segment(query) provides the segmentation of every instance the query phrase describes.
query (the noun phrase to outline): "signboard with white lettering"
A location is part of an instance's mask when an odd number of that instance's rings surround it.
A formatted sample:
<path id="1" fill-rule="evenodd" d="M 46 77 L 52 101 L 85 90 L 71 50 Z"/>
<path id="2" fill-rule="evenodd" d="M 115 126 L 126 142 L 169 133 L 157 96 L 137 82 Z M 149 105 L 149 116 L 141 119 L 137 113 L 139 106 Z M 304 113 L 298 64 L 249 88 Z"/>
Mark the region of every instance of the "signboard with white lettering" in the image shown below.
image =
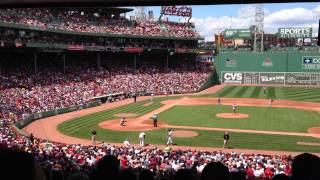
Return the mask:
<path id="1" fill-rule="evenodd" d="M 249 29 L 227 29 L 224 31 L 224 35 L 225 39 L 251 39 L 252 37 L 251 30 Z"/>
<path id="2" fill-rule="evenodd" d="M 296 86 L 305 85 L 320 85 L 320 73 L 304 72 L 222 72 L 221 75 L 221 79 L 222 83 L 236 84 L 267 85 L 292 85 Z"/>
<path id="3" fill-rule="evenodd" d="M 222 79 L 223 77 L 223 83 L 229 83 L 242 84 L 243 82 L 243 73 L 235 73 L 231 72 L 227 72 L 222 74 L 223 75 Z"/>
<path id="4" fill-rule="evenodd" d="M 302 28 L 279 28 L 278 31 L 278 36 L 281 38 L 312 38 L 312 28 L 306 27 Z"/>
<path id="5" fill-rule="evenodd" d="M 319 69 L 320 71 L 320 56 L 303 56 L 302 59 L 302 68 L 305 69 Z"/>
<path id="6" fill-rule="evenodd" d="M 285 78 L 285 74 L 283 73 L 260 73 L 260 84 L 284 84 Z"/>

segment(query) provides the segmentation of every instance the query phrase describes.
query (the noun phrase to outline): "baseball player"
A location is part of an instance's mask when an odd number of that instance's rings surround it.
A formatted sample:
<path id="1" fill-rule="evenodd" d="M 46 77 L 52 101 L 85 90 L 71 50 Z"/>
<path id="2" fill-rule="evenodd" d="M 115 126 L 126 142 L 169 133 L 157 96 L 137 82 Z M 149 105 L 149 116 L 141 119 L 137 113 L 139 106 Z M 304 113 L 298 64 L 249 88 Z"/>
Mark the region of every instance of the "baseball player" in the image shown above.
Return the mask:
<path id="1" fill-rule="evenodd" d="M 235 103 L 233 103 L 232 108 L 233 113 L 236 114 L 237 106 Z"/>
<path id="2" fill-rule="evenodd" d="M 264 94 L 266 94 L 266 87 L 264 85 L 263 90 Z"/>
<path id="3" fill-rule="evenodd" d="M 271 97 L 268 103 L 269 105 L 270 108 L 272 105 L 273 99 Z"/>
<path id="4" fill-rule="evenodd" d="M 157 127 L 157 124 L 158 118 L 156 114 L 153 114 L 152 118 L 153 122 L 153 127 Z"/>
<path id="5" fill-rule="evenodd" d="M 93 135 L 91 137 L 92 141 L 92 145 L 95 146 L 96 144 L 96 137 L 97 133 L 94 129 L 91 133 Z"/>
<path id="6" fill-rule="evenodd" d="M 139 143 L 142 148 L 145 144 L 144 143 L 146 134 L 143 132 L 142 131 L 139 135 Z"/>
<path id="7" fill-rule="evenodd" d="M 151 93 L 151 97 L 150 101 L 153 102 L 154 98 L 154 93 Z"/>
<path id="8" fill-rule="evenodd" d="M 217 100 L 218 104 L 221 104 L 221 98 L 219 96 Z"/>
<path id="9" fill-rule="evenodd" d="M 229 136 L 228 132 L 225 132 L 223 137 L 224 141 L 223 148 L 227 148 L 228 142 L 230 138 L 230 134 Z"/>
<path id="10" fill-rule="evenodd" d="M 124 147 L 127 148 L 131 148 L 131 146 L 127 138 L 123 143 Z"/>
<path id="11" fill-rule="evenodd" d="M 172 129 L 169 129 L 167 133 L 168 140 L 167 141 L 167 145 L 172 145 L 173 143 L 173 138 L 172 140 L 173 133 Z"/>
<path id="12" fill-rule="evenodd" d="M 120 121 L 120 125 L 123 126 L 127 125 L 125 124 L 126 122 L 125 117 L 122 117 Z"/>

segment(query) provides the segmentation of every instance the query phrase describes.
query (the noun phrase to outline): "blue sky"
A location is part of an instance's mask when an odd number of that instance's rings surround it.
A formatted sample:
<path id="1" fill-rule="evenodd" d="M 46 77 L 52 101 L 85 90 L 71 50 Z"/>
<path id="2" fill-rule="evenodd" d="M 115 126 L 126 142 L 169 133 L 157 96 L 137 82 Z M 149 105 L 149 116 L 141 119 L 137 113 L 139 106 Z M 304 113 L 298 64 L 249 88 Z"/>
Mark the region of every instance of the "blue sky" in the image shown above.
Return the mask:
<path id="1" fill-rule="evenodd" d="M 196 6 L 192 6 L 193 12 L 193 17 L 191 21 L 195 23 L 196 29 L 200 34 L 208 40 L 211 40 L 214 34 L 230 27 L 235 28 L 249 28 L 249 26 L 254 24 L 255 4 L 245 4 L 243 5 L 214 5 Z M 316 36 L 318 31 L 318 22 L 320 18 L 320 2 L 318 3 L 288 3 L 266 4 L 263 5 L 265 12 L 264 29 L 266 33 L 275 33 L 279 27 L 313 27 L 313 35 Z M 152 10 L 157 18 L 160 16 L 160 7 L 145 7 L 145 12 Z M 168 20 L 177 21 L 181 21 L 183 17 L 174 17 L 170 16 Z"/>

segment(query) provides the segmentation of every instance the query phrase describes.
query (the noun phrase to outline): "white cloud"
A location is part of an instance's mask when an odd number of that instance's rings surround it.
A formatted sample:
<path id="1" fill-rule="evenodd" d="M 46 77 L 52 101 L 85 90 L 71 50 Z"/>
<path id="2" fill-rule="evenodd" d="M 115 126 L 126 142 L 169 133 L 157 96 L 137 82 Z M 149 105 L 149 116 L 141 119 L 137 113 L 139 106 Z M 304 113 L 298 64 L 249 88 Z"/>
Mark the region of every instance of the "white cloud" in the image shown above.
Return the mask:
<path id="1" fill-rule="evenodd" d="M 313 35 L 316 36 L 318 31 L 318 21 L 320 17 L 320 4 L 313 9 L 298 8 L 284 9 L 272 13 L 267 9 L 265 9 L 265 15 L 264 26 L 265 32 L 270 33 L 276 33 L 279 27 L 313 27 Z M 248 5 L 238 11 L 237 17 L 224 16 L 220 17 L 194 18 L 190 20 L 195 23 L 196 28 L 200 34 L 208 40 L 213 38 L 215 33 L 230 28 L 230 23 L 232 28 L 248 28 L 254 24 L 255 6 L 253 5 Z"/>

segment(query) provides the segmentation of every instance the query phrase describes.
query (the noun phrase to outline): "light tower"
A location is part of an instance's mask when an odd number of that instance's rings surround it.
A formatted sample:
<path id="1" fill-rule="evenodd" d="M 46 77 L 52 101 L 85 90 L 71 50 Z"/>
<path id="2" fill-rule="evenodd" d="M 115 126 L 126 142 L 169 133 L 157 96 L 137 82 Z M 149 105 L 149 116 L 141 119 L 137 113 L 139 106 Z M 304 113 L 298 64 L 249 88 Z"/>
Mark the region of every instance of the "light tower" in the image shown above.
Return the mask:
<path id="1" fill-rule="evenodd" d="M 255 16 L 255 20 L 254 37 L 254 52 L 263 52 L 264 50 L 264 9 L 262 4 L 257 4 L 256 7 Z"/>
<path id="2" fill-rule="evenodd" d="M 136 18 L 141 21 L 142 21 L 146 20 L 145 7 L 139 6 L 141 7 L 136 7 L 136 12 L 135 15 L 136 13 Z"/>

